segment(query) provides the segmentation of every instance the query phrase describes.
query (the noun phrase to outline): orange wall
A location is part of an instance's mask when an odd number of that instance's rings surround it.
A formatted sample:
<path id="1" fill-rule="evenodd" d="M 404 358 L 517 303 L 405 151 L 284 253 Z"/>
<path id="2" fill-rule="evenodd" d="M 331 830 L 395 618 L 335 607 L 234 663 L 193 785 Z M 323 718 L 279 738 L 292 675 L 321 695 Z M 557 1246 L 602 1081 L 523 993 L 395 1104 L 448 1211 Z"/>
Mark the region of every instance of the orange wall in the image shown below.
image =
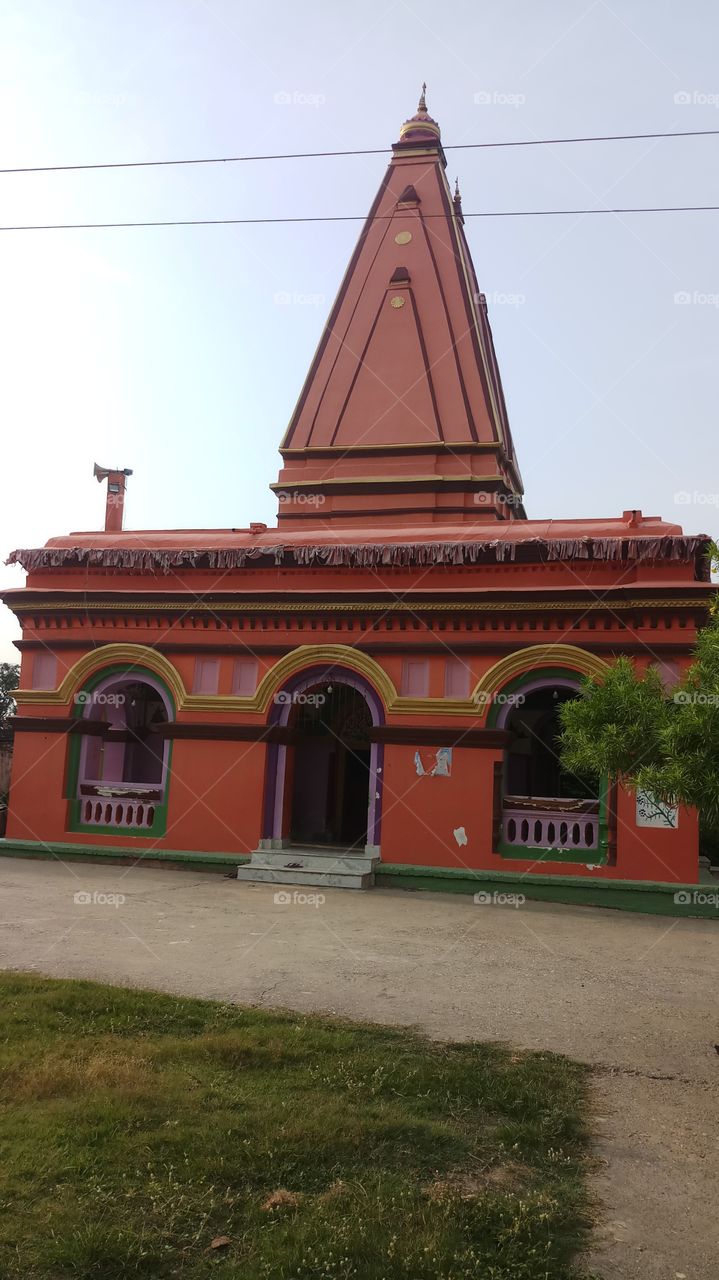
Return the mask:
<path id="1" fill-rule="evenodd" d="M 506 859 L 492 852 L 493 767 L 502 755 L 495 749 L 455 747 L 450 777 L 417 776 L 414 746 L 387 744 L 384 750 L 381 850 L 384 861 L 412 865 L 566 875 L 598 875 L 614 879 L 698 882 L 698 825 L 695 812 L 681 809 L 677 830 L 636 827 L 634 794 L 620 790 L 617 804 L 617 864 L 592 870 L 578 863 Z M 174 741 L 167 832 L 159 839 L 68 832 L 65 775 L 68 740 L 65 734 L 18 733 L 15 744 L 7 837 L 12 839 L 62 841 L 123 847 L 176 849 L 246 855 L 256 848 L 261 834 L 267 748 L 261 743 L 178 740 Z M 431 766 L 434 748 L 420 747 L 420 754 L 426 768 Z M 464 828 L 468 843 L 459 845 L 453 830 Z"/>
<path id="2" fill-rule="evenodd" d="M 7 837 L 13 839 L 57 841 L 124 847 L 156 848 L 249 854 L 259 841 L 263 794 L 266 746 L 262 743 L 187 741 L 174 742 L 166 836 L 154 838 L 67 831 L 69 805 L 65 793 L 65 774 L 69 739 L 65 733 L 19 733 L 15 737 L 8 818 Z"/>
<path id="3" fill-rule="evenodd" d="M 451 777 L 417 776 L 414 759 L 415 749 L 410 746 L 392 744 L 385 747 L 384 781 L 381 846 L 383 859 L 390 862 L 474 869 L 486 866 L 492 839 L 492 795 L 494 762 L 501 759 L 501 753 L 493 750 L 457 747 L 453 749 Z M 466 829 L 467 845 L 459 845 L 453 833 L 460 826 Z M 425 764 L 433 756 L 433 747 L 420 747 L 419 752 Z"/>
<path id="4" fill-rule="evenodd" d="M 257 847 L 260 836 L 264 786 L 266 747 L 263 743 L 223 741 L 175 740 L 173 747 L 167 834 L 161 842 L 162 847 L 179 849 L 248 854 Z"/>
<path id="5" fill-rule="evenodd" d="M 65 775 L 68 741 L 66 733 L 19 733 L 15 734 L 7 829 L 7 838 L 30 840 L 66 841 L 67 803 L 65 796 Z"/>
<path id="6" fill-rule="evenodd" d="M 502 858 L 492 853 L 493 766 L 502 756 L 496 749 L 455 747 L 450 778 L 416 775 L 413 745 L 387 744 L 384 751 L 384 787 L 381 847 L 385 861 L 410 864 L 565 874 L 601 874 L 613 878 L 696 882 L 698 840 L 696 815 L 683 810 L 678 830 L 636 828 L 633 795 L 619 793 L 617 863 L 596 873 L 569 862 L 551 864 Z M 167 834 L 160 839 L 69 833 L 65 778 L 68 739 L 64 733 L 18 733 L 16 737 L 7 834 L 11 838 L 145 847 L 249 854 L 260 839 L 265 780 L 266 747 L 263 743 L 209 739 L 175 739 L 173 748 Z M 452 729 L 457 735 L 482 722 L 433 713 L 430 719 L 426 714 L 388 716 L 388 724 Z M 396 645 L 395 653 L 377 653 L 376 658 L 400 688 L 402 659 L 413 631 L 396 631 L 385 637 Z M 447 648 L 428 655 L 431 697 L 443 694 L 445 663 L 457 634 L 450 629 L 445 634 Z M 472 635 L 473 653 L 466 658 L 475 679 L 497 660 L 497 652 L 487 652 L 497 637 Z M 264 717 L 236 712 L 181 712 L 179 722 L 260 723 Z M 60 673 L 88 651 L 88 635 L 77 634 L 78 648 L 58 650 Z M 31 704 L 21 708 L 23 716 L 69 715 L 73 708 Z M 191 690 L 195 654 L 169 655 Z M 220 693 L 229 692 L 234 655 L 220 655 Z M 30 686 L 32 652 L 26 652 L 23 663 L 23 686 Z M 690 634 L 681 633 L 685 651 L 674 656 L 679 666 L 687 664 Z M 328 634 L 314 631 L 302 637 L 305 643 L 326 643 Z M 464 826 L 468 844 L 458 844 L 453 831 Z M 277 661 L 277 653 L 264 655 L 259 671 Z M 101 643 L 123 638 L 101 629 Z M 506 636 L 503 643 L 516 650 L 523 641 Z M 424 761 L 432 756 L 430 747 L 419 748 Z M 282 632 L 262 633 L 276 643 Z M 201 652 L 204 629 L 195 643 Z M 350 644 L 350 635 L 336 636 Z M 138 630 L 135 641 L 147 638 Z"/>

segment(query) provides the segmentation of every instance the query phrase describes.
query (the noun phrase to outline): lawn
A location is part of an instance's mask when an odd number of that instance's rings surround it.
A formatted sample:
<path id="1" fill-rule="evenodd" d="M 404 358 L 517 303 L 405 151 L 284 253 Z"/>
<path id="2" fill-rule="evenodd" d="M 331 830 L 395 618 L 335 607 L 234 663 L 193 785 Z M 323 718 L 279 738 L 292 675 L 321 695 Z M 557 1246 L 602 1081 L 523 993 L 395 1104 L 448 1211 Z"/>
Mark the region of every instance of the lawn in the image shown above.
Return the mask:
<path id="1" fill-rule="evenodd" d="M 578 1280 L 582 1273 L 572 1261 L 583 1241 L 586 1222 L 586 1074 L 582 1067 L 558 1055 L 521 1052 L 490 1044 L 439 1044 L 408 1032 L 29 975 L 1 974 L 0 1277 L 4 1280 L 57 1280 L 67 1277 L 269 1280 Z"/>

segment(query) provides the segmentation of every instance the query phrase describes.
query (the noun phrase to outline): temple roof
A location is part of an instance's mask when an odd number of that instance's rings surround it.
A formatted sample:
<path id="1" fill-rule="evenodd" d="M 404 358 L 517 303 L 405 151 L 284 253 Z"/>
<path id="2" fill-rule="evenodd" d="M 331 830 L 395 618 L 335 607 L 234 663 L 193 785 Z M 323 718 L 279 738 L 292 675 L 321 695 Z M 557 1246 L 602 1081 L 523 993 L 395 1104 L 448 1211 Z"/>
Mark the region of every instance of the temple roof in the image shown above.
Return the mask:
<path id="1" fill-rule="evenodd" d="M 247 568 L 267 562 L 289 566 L 331 565 L 360 568 L 412 565 L 454 565 L 524 561 L 539 563 L 560 561 L 667 562 L 697 565 L 697 580 L 708 580 L 708 535 L 686 536 L 678 525 L 628 510 L 621 518 L 597 520 L 521 520 L 474 528 L 464 524 L 340 529 L 325 528 L 275 529 L 258 524 L 245 529 L 209 530 L 141 530 L 122 533 L 74 533 L 49 540 L 44 548 L 13 551 L 8 563 L 18 563 L 32 573 L 72 566 L 166 573 L 180 567 Z"/>
<path id="2" fill-rule="evenodd" d="M 319 522 L 306 494 L 322 494 L 322 522 L 361 524 L 381 518 L 394 525 L 472 520 L 507 522 L 523 516 L 522 491 L 487 311 L 466 241 L 459 197 L 450 194 L 438 125 L 428 113 L 423 90 L 417 112 L 402 125 L 389 166 L 363 228 L 331 312 L 281 448 L 285 465 L 274 488 L 280 501 L 280 523 Z"/>

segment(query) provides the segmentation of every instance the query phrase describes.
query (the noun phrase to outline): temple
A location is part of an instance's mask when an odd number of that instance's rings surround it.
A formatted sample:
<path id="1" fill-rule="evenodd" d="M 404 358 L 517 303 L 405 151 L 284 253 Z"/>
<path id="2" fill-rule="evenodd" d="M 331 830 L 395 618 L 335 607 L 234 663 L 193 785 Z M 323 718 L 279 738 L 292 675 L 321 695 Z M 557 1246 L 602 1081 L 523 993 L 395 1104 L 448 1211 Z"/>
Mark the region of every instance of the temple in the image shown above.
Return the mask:
<path id="1" fill-rule="evenodd" d="M 608 783 L 594 789 L 563 770 L 557 752 L 558 708 L 619 654 L 630 655 L 639 669 L 655 663 L 669 688 L 687 665 L 711 596 L 707 539 L 633 509 L 603 520 L 528 519 L 488 315 L 468 247 L 459 192 L 448 185 L 439 126 L 428 112 L 423 94 L 416 114 L 403 124 L 282 442 L 277 528 L 122 531 L 125 471 L 95 471 L 109 482 L 105 531 L 64 535 L 10 557 L 28 571 L 26 585 L 3 596 L 20 621 L 22 665 L 6 845 L 20 852 L 221 863 L 248 880 L 365 887 L 374 883 L 443 888 L 475 881 L 532 885 L 691 884 L 698 882 L 697 815 Z"/>

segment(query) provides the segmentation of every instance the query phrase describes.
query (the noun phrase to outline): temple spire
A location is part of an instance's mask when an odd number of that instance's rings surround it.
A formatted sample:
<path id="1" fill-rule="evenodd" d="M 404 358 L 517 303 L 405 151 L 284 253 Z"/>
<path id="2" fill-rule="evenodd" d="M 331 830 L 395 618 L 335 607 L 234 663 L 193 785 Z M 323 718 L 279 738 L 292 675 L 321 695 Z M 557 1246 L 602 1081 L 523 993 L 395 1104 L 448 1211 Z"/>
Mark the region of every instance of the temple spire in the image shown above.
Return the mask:
<path id="1" fill-rule="evenodd" d="M 423 82 L 417 110 L 420 112 L 427 112 L 426 99 L 426 82 Z"/>
<path id="2" fill-rule="evenodd" d="M 522 492 L 489 323 L 464 233 L 458 182 L 453 192 L 447 180 L 439 127 L 427 111 L 424 85 L 417 113 L 404 123 L 387 172 L 360 236 L 282 445 L 283 465 L 275 490 L 280 500 L 280 525 L 362 526 L 382 521 L 409 528 L 440 523 L 505 521 L 523 517 Z"/>

